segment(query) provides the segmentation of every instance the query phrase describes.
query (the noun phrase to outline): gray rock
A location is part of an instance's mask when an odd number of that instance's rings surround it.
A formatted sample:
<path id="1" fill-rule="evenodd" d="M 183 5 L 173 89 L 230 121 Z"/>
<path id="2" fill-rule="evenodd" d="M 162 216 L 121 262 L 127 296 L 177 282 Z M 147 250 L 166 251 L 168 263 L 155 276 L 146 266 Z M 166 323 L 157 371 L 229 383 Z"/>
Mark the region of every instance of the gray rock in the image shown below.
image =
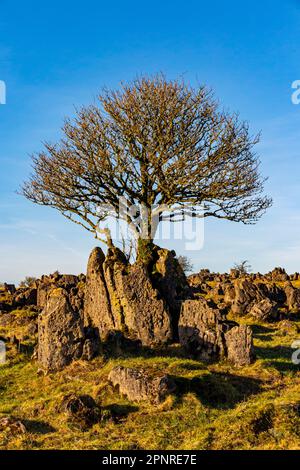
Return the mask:
<path id="1" fill-rule="evenodd" d="M 212 301 L 208 301 L 203 298 L 183 301 L 179 321 L 179 340 L 188 353 L 197 358 L 207 360 L 213 359 L 214 360 L 224 356 L 225 351 L 224 344 L 224 332 L 230 328 L 230 323 L 225 322 L 225 317 Z"/>
<path id="2" fill-rule="evenodd" d="M 76 425 L 82 430 L 86 430 L 101 420 L 101 411 L 100 407 L 96 404 L 95 400 L 89 395 L 82 395 L 70 394 L 63 397 L 59 410 L 60 411 L 67 413 L 69 421 Z"/>
<path id="3" fill-rule="evenodd" d="M 251 327 L 244 325 L 232 327 L 225 335 L 225 339 L 227 352 L 227 357 L 230 362 L 237 366 L 244 366 L 248 365 L 254 361 L 253 338 Z"/>
<path id="4" fill-rule="evenodd" d="M 280 313 L 278 309 L 278 305 L 276 302 L 266 298 L 253 305 L 250 311 L 250 315 L 259 320 L 264 321 L 273 321 L 279 319 Z"/>
<path id="5" fill-rule="evenodd" d="M 126 395 L 130 401 L 148 401 L 151 403 L 157 404 L 165 399 L 167 395 L 174 392 L 176 388 L 175 384 L 171 378 L 166 375 L 162 375 L 154 377 L 149 376 L 143 369 L 128 368 L 119 366 L 112 369 L 108 377 L 114 386 L 119 388 L 120 394 Z"/>
<path id="6" fill-rule="evenodd" d="M 109 295 L 104 274 L 103 265 L 106 257 L 100 247 L 96 247 L 91 253 L 89 258 L 87 270 L 85 293 L 84 316 L 84 322 L 85 326 L 95 327 L 99 333 L 99 337 L 103 340 L 105 340 L 109 331 L 117 328 L 121 325 L 116 324 L 114 316 L 111 308 Z"/>
<path id="7" fill-rule="evenodd" d="M 83 323 L 80 312 L 73 309 L 70 302 L 68 294 L 64 289 L 59 288 L 52 291 L 48 299 L 46 306 L 40 315 L 38 321 L 38 361 L 43 368 L 48 371 L 56 371 L 61 369 L 69 364 L 74 360 L 80 358 L 82 354 L 84 338 Z"/>

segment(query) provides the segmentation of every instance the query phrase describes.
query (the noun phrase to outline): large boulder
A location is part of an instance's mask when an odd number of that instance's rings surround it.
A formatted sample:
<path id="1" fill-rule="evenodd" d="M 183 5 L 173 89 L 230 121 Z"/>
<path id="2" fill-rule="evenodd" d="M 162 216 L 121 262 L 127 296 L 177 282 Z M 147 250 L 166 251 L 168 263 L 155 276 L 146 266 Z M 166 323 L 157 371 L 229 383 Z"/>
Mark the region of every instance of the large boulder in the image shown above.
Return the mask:
<path id="1" fill-rule="evenodd" d="M 74 275 L 68 274 L 60 274 L 57 272 L 47 276 L 45 274 L 37 283 L 37 306 L 42 309 L 46 306 L 49 297 L 52 291 L 57 288 L 62 288 L 68 291 L 75 289 L 78 285 L 80 281 L 80 277 Z"/>
<path id="2" fill-rule="evenodd" d="M 165 399 L 167 395 L 175 391 L 176 387 L 174 381 L 166 375 L 160 375 L 153 377 L 148 374 L 145 370 L 141 369 L 129 368 L 119 366 L 112 369 L 109 375 L 109 380 L 114 386 L 119 388 L 120 394 L 126 395 L 129 400 L 140 402 L 141 401 L 148 401 L 151 403 L 157 404 Z"/>
<path id="3" fill-rule="evenodd" d="M 225 335 L 225 340 L 228 360 L 237 366 L 244 366 L 248 365 L 253 362 L 254 358 L 253 341 L 253 337 L 251 327 L 244 325 L 232 327 Z"/>
<path id="4" fill-rule="evenodd" d="M 179 322 L 179 334 L 180 342 L 185 349 L 192 357 L 204 360 L 218 360 L 224 358 L 232 362 L 237 366 L 249 364 L 253 359 L 253 341 L 251 328 L 240 326 L 235 322 L 226 320 L 225 312 L 216 306 L 212 301 L 208 301 L 203 299 L 183 301 Z"/>
<path id="5" fill-rule="evenodd" d="M 61 288 L 58 288 L 51 291 L 46 306 L 40 315 L 38 321 L 38 360 L 43 369 L 50 371 L 56 371 L 62 369 L 76 359 L 81 357 L 83 350 L 84 339 L 83 320 L 80 311 L 73 308 L 67 291 Z"/>
<path id="6" fill-rule="evenodd" d="M 231 308 L 233 313 L 236 315 L 244 315 L 248 314 L 254 302 L 262 300 L 263 296 L 259 290 L 256 284 L 247 279 L 238 279 L 234 281 L 235 295 Z"/>
<path id="7" fill-rule="evenodd" d="M 139 340 L 143 346 L 155 347 L 168 342 L 172 339 L 172 332 L 170 312 L 166 301 L 162 298 L 158 289 L 154 287 L 150 274 L 142 262 L 137 262 L 130 266 L 121 251 L 116 248 L 109 249 L 105 258 L 101 249 L 97 247 L 92 253 L 89 260 L 86 285 L 84 314 L 85 324 L 98 329 L 100 337 L 103 341 L 107 340 L 112 331 L 120 331 L 124 336 L 133 340 Z"/>
<path id="8" fill-rule="evenodd" d="M 147 270 L 143 263 L 137 262 L 132 265 L 126 265 L 118 260 L 114 261 L 110 259 L 110 254 L 108 254 L 104 267 L 105 273 L 105 277 L 110 298 L 110 302 L 117 327 L 117 328 L 126 333 L 128 337 L 140 340 L 143 346 L 157 346 L 169 342 L 172 338 L 171 318 L 167 304 L 154 286 Z"/>
<path id="9" fill-rule="evenodd" d="M 224 332 L 229 329 L 229 325 L 225 320 L 224 314 L 215 305 L 212 301 L 208 301 L 202 298 L 183 301 L 179 321 L 179 338 L 180 342 L 187 352 L 197 359 L 214 360 L 224 356 L 225 352 Z"/>

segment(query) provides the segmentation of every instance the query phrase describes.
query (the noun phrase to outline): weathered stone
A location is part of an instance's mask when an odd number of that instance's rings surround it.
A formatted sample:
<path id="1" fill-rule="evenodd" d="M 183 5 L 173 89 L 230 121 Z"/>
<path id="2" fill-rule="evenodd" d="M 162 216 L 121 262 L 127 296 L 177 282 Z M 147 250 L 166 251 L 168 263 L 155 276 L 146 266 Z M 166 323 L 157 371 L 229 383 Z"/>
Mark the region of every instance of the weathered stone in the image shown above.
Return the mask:
<path id="1" fill-rule="evenodd" d="M 252 307 L 253 303 L 262 300 L 263 298 L 256 285 L 252 282 L 246 279 L 239 279 L 234 281 L 235 292 L 235 296 L 231 308 L 233 313 L 237 315 L 246 315 Z"/>
<path id="2" fill-rule="evenodd" d="M 149 376 L 145 370 L 141 369 L 127 368 L 119 366 L 112 369 L 108 377 L 114 386 L 118 386 L 120 394 L 126 395 L 130 401 L 148 401 L 151 403 L 158 403 L 164 400 L 168 394 L 173 393 L 176 388 L 175 384 L 171 378 L 166 375 L 162 375 L 154 377 Z"/>
<path id="3" fill-rule="evenodd" d="M 117 251 L 113 250 L 109 250 L 104 263 L 104 273 L 107 289 L 109 294 L 111 309 L 114 317 L 115 329 L 121 331 L 129 338 L 139 340 L 145 346 L 158 346 L 171 340 L 172 336 L 171 321 L 169 311 L 165 301 L 161 297 L 157 289 L 154 288 L 152 281 L 146 268 L 140 261 L 130 265 L 122 259 Z"/>
<path id="4" fill-rule="evenodd" d="M 15 284 L 11 284 L 5 283 L 3 285 L 5 291 L 11 293 L 9 294 L 13 294 L 17 291 L 16 290 Z"/>
<path id="5" fill-rule="evenodd" d="M 248 365 L 254 360 L 253 341 L 253 337 L 251 327 L 244 325 L 232 327 L 225 335 L 225 339 L 227 352 L 227 359 L 237 366 L 243 366 Z"/>
<path id="6" fill-rule="evenodd" d="M 249 313 L 252 316 L 259 320 L 265 321 L 269 321 L 276 320 L 279 318 L 280 314 L 278 308 L 278 304 L 275 302 L 267 298 L 260 300 L 257 304 L 253 305 Z"/>
<path id="7" fill-rule="evenodd" d="M 0 418 L 0 432 L 3 431 L 8 431 L 12 433 L 13 434 L 25 434 L 27 431 L 25 424 L 22 421 L 12 417 L 4 417 Z"/>
<path id="8" fill-rule="evenodd" d="M 300 311 L 300 289 L 294 288 L 292 284 L 290 283 L 289 283 L 284 286 L 284 291 L 286 295 L 286 302 L 287 306 L 290 311 L 296 312 Z"/>
<path id="9" fill-rule="evenodd" d="M 83 395 L 69 394 L 64 397 L 60 406 L 59 410 L 67 413 L 69 421 L 78 426 L 83 430 L 87 429 L 101 420 L 101 410 L 92 397 L 88 395 Z"/>
<path id="10" fill-rule="evenodd" d="M 180 342 L 184 347 L 188 353 L 199 359 L 207 360 L 222 357 L 225 353 L 224 334 L 231 326 L 230 322 L 226 322 L 224 316 L 220 310 L 216 308 L 214 303 L 201 298 L 194 300 L 187 300 L 183 302 L 179 319 L 179 338 Z"/>
<path id="11" fill-rule="evenodd" d="M 67 292 L 60 288 L 51 292 L 45 308 L 39 317 L 38 324 L 38 360 L 42 367 L 48 371 L 55 371 L 61 369 L 82 355 L 84 336 L 82 319 L 79 311 L 74 310 L 71 306 Z"/>
<path id="12" fill-rule="evenodd" d="M 158 258 L 154 267 L 155 284 L 161 295 L 167 303 L 171 313 L 175 318 L 175 322 L 178 321 L 180 310 L 180 301 L 186 298 L 190 290 L 185 273 L 184 272 L 176 257 L 176 252 L 165 249 L 157 248 L 157 254 Z"/>
<path id="13" fill-rule="evenodd" d="M 113 315 L 110 303 L 110 299 L 104 274 L 103 265 L 105 260 L 105 256 L 101 248 L 97 247 L 91 252 L 88 263 L 86 280 L 84 312 L 84 320 L 85 326 L 90 326 L 98 329 L 99 335 L 102 340 L 105 340 L 109 331 L 119 327 L 120 325 L 116 320 Z"/>
<path id="14" fill-rule="evenodd" d="M 18 289 L 14 296 L 13 301 L 14 306 L 18 306 L 21 307 L 34 305 L 35 307 L 37 304 L 37 289 L 35 288 L 21 288 L 23 289 Z"/>
<path id="15" fill-rule="evenodd" d="M 84 341 L 81 359 L 89 361 L 93 359 L 99 352 L 100 346 L 99 340 L 89 338 Z"/>
<path id="16" fill-rule="evenodd" d="M 284 268 L 276 267 L 269 273 L 272 280 L 278 282 L 280 282 L 285 281 L 289 279 L 289 277 Z"/>

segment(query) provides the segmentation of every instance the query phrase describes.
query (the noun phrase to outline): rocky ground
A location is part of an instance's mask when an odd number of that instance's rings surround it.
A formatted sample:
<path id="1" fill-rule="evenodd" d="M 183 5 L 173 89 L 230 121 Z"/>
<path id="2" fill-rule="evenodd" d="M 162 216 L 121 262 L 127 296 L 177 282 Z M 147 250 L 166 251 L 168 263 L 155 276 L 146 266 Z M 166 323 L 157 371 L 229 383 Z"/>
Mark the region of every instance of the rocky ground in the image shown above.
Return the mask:
<path id="1" fill-rule="evenodd" d="M 6 343 L 8 361 L 0 367 L 0 449 L 240 449 L 300 449 L 300 368 L 291 361 L 292 343 L 300 338 L 300 278 L 298 274 L 288 275 L 280 267 L 267 274 L 246 275 L 233 271 L 229 274 L 210 273 L 207 269 L 186 278 L 173 253 L 157 248 L 155 259 L 148 265 L 144 262 L 131 265 L 116 251 L 105 256 L 98 248 L 91 253 L 86 275 L 77 276 L 53 274 L 36 281 L 29 287 L 15 290 L 14 286 L 4 286 L 0 292 L 0 339 Z"/>

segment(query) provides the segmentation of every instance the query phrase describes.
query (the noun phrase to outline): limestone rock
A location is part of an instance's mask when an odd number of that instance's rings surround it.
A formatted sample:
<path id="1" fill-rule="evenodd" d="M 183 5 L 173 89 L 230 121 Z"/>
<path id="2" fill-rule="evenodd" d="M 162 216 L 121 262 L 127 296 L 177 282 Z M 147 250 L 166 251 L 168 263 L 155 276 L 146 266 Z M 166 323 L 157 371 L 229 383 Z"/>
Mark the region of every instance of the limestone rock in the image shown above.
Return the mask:
<path id="1" fill-rule="evenodd" d="M 6 416 L 8 417 L 4 417 L 0 418 L 0 432 L 3 431 L 8 431 L 12 433 L 13 434 L 25 434 L 27 431 L 26 427 L 22 421 L 17 419 L 10 416 Z"/>
<path id="2" fill-rule="evenodd" d="M 61 369 L 82 355 L 84 337 L 83 324 L 80 312 L 72 308 L 68 294 L 64 289 L 58 288 L 51 292 L 46 305 L 38 320 L 38 360 L 42 367 L 48 371 L 55 371 Z"/>
<path id="3" fill-rule="evenodd" d="M 117 328 L 121 325 L 117 325 L 111 309 L 110 300 L 103 269 L 103 265 L 106 257 L 100 247 L 96 247 L 91 253 L 89 258 L 87 270 L 85 293 L 84 316 L 84 322 L 85 326 L 93 327 L 97 329 L 102 340 L 105 340 L 109 331 Z"/>
<path id="4" fill-rule="evenodd" d="M 188 352 L 197 358 L 207 360 L 212 359 L 216 359 L 224 355 L 225 351 L 224 344 L 224 332 L 230 328 L 230 323 L 226 322 L 222 312 L 217 308 L 213 302 L 201 298 L 193 300 L 187 300 L 183 302 L 179 319 L 179 338 L 180 342 Z"/>
<path id="5" fill-rule="evenodd" d="M 292 311 L 296 312 L 300 311 L 300 289 L 294 288 L 291 283 L 288 283 L 288 284 L 284 286 L 284 291 L 286 295 L 286 303 L 289 310 Z"/>
<path id="6" fill-rule="evenodd" d="M 70 422 L 78 426 L 83 430 L 85 430 L 89 428 L 93 425 L 101 420 L 101 411 L 100 407 L 96 404 L 95 400 L 89 395 L 82 395 L 70 394 L 63 397 L 62 402 L 60 406 L 60 411 L 68 413 L 67 414 Z"/>
<path id="7" fill-rule="evenodd" d="M 130 401 L 148 401 L 155 404 L 164 400 L 167 395 L 175 391 L 176 387 L 172 379 L 166 375 L 162 375 L 155 377 L 149 376 L 143 369 L 127 368 L 119 366 L 112 369 L 108 377 L 114 386 L 118 386 L 120 394 L 126 395 Z"/>
<path id="8" fill-rule="evenodd" d="M 242 325 L 231 328 L 225 335 L 225 339 L 227 351 L 227 357 L 230 362 L 237 366 L 243 366 L 248 365 L 254 360 L 253 343 L 252 331 L 250 327 L 245 325 Z"/>
<path id="9" fill-rule="evenodd" d="M 13 298 L 13 302 L 14 306 L 21 307 L 28 306 L 37 305 L 37 289 L 35 288 L 23 288 L 17 290 Z"/>
<path id="10" fill-rule="evenodd" d="M 276 320 L 279 318 L 280 314 L 278 308 L 278 304 L 270 299 L 266 298 L 253 305 L 249 313 L 251 315 L 259 320 L 265 321 L 269 321 Z"/>
<path id="11" fill-rule="evenodd" d="M 176 257 L 175 252 L 157 247 L 157 254 L 158 258 L 155 264 L 154 271 L 155 269 L 155 284 L 161 295 L 166 301 L 171 312 L 175 317 L 175 321 L 178 320 L 180 309 L 180 302 L 178 301 L 185 299 L 189 293 L 190 289 L 186 276 Z"/>

